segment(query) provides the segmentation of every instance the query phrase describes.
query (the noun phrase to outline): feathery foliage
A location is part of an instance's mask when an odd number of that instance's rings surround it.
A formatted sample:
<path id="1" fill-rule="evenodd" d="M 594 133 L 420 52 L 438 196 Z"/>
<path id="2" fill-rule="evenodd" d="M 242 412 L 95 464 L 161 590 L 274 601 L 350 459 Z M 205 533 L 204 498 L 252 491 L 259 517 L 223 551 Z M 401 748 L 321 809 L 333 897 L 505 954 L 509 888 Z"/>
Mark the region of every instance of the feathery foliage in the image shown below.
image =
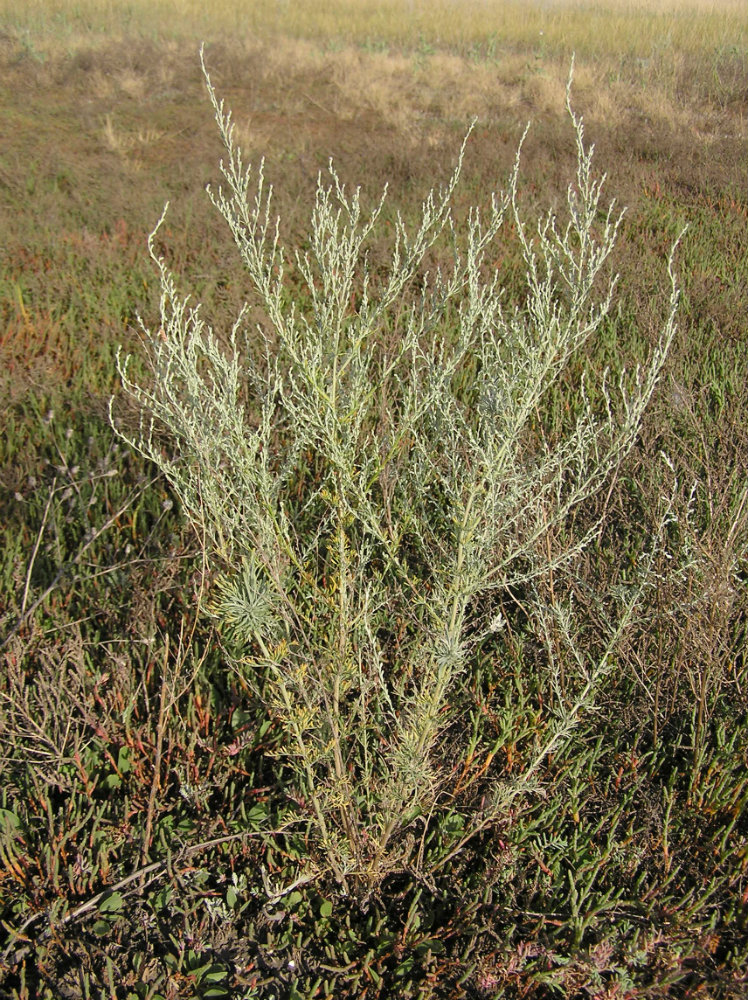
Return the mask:
<path id="1" fill-rule="evenodd" d="M 245 163 L 230 116 L 202 64 L 227 158 L 221 165 L 224 184 L 209 195 L 230 228 L 254 295 L 225 339 L 215 333 L 183 296 L 151 236 L 150 251 L 162 279 L 161 318 L 158 330 L 141 327 L 153 379 L 148 384 L 133 377 L 128 357 L 117 359 L 122 385 L 143 412 L 138 434 L 119 433 L 165 473 L 221 575 L 211 607 L 229 641 L 226 652 L 249 697 L 258 699 L 285 733 L 281 757 L 293 776 L 299 806 L 295 820 L 312 834 L 311 871 L 329 867 L 343 888 L 370 891 L 389 872 L 403 868 L 427 870 L 536 792 L 537 770 L 573 733 L 594 698 L 648 583 L 647 564 L 634 584 L 608 601 L 607 632 L 591 647 L 580 642 L 575 606 L 546 602 L 536 584 L 550 574 L 573 574 L 574 562 L 599 533 L 595 518 L 561 547 L 547 545 L 612 478 L 634 442 L 674 333 L 678 297 L 673 274 L 669 311 L 648 365 L 613 382 L 604 371 L 595 386 L 580 385 L 577 408 L 561 434 L 550 435 L 537 422 L 539 403 L 610 313 L 617 281 L 604 272 L 623 216 L 604 204 L 580 117 L 566 101 L 577 150 L 577 169 L 562 219 L 552 210 L 534 228 L 524 219 L 519 199 L 519 150 L 506 191 L 458 221 L 452 212 L 466 145 L 446 185 L 426 195 L 416 227 L 395 216 L 388 267 L 374 276 L 368 267 L 367 241 L 382 222 L 387 190 L 367 213 L 359 189 L 347 190 L 331 162 L 328 179 L 319 178 L 308 238 L 293 252 L 284 246 L 263 169 Z M 555 713 L 518 778 L 481 784 L 482 810 L 454 777 L 481 738 L 461 739 L 452 709 L 456 690 L 467 683 L 478 653 L 500 655 L 502 626 L 508 613 L 525 615 L 544 645 Z M 518 239 L 526 272 L 526 301 L 514 306 L 502 302 L 501 275 L 490 268 L 488 252 L 508 223 Z M 446 810 L 462 816 L 453 840 L 424 858 L 424 838 L 436 815 Z M 249 329 L 250 308 L 261 320 Z"/>

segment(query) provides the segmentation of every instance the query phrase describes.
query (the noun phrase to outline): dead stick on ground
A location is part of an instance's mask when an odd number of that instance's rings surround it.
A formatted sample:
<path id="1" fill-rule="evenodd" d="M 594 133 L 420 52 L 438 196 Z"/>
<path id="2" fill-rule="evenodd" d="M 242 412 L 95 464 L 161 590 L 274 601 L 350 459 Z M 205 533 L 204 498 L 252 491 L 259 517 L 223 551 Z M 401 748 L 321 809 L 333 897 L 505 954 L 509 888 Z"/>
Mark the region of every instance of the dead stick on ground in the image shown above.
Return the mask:
<path id="1" fill-rule="evenodd" d="M 104 899 L 127 888 L 137 882 L 141 883 L 128 891 L 142 891 L 145 885 L 159 877 L 177 862 L 184 860 L 203 850 L 240 839 L 254 837 L 266 837 L 267 833 L 247 831 L 219 837 L 183 849 L 176 857 L 152 863 L 135 871 L 118 882 L 106 888 L 65 915 L 55 926 L 62 927 L 97 909 Z M 50 917 L 50 909 L 30 916 L 16 931 L 4 924 L 11 936 L 11 940 L 0 958 L 1 965 L 16 965 L 31 951 L 30 942 L 25 932 L 37 921 L 47 918 L 49 925 L 37 935 L 36 941 L 42 941 L 53 934 L 53 926 Z M 20 940 L 29 943 L 19 949 L 9 962 L 15 942 Z"/>

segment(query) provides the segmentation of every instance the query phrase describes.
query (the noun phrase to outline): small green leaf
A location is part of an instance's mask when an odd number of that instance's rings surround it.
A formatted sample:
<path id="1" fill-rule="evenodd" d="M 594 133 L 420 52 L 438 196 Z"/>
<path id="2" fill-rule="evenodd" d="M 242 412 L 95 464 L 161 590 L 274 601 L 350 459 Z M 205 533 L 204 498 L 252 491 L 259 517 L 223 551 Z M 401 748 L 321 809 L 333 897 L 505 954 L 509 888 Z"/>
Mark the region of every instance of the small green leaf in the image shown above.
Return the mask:
<path id="1" fill-rule="evenodd" d="M 413 956 L 411 955 L 404 960 L 395 970 L 395 975 L 397 978 L 401 978 L 411 972 L 413 967 Z"/>
<path id="2" fill-rule="evenodd" d="M 124 898 L 119 892 L 113 892 L 103 899 L 99 906 L 99 913 L 118 913 L 122 908 L 124 904 Z"/>
<path id="3" fill-rule="evenodd" d="M 174 891 L 172 886 L 166 885 L 154 895 L 154 907 L 156 911 L 164 910 L 170 903 Z"/>
<path id="4" fill-rule="evenodd" d="M 96 920 L 92 926 L 93 933 L 102 937 L 107 935 L 110 933 L 111 927 L 110 923 L 104 920 Z"/>
<path id="5" fill-rule="evenodd" d="M 186 954 L 186 966 L 191 972 L 202 971 L 201 966 L 206 969 L 209 967 L 209 963 L 204 963 L 202 954 L 197 952 L 193 949 L 189 949 Z"/>
<path id="6" fill-rule="evenodd" d="M 124 745 L 119 751 L 118 755 L 117 766 L 118 771 L 123 775 L 129 773 L 132 769 L 132 763 L 130 758 L 131 752 L 130 748 Z"/>
<path id="7" fill-rule="evenodd" d="M 420 943 L 415 949 L 415 953 L 420 957 L 429 952 L 433 954 L 441 954 L 444 950 L 444 945 L 442 941 L 435 939 L 431 939 Z"/>
<path id="8" fill-rule="evenodd" d="M 218 983 L 227 978 L 228 974 L 228 970 L 223 966 L 215 964 L 211 966 L 205 973 L 202 978 L 207 981 L 214 983 Z"/>
<path id="9" fill-rule="evenodd" d="M 331 916 L 333 909 L 333 904 L 328 900 L 324 900 L 320 906 L 319 912 L 321 917 L 325 918 L 329 918 Z"/>
<path id="10" fill-rule="evenodd" d="M 266 807 L 261 804 L 257 804 L 248 811 L 246 815 L 247 822 L 253 827 L 256 827 L 262 824 L 267 818 L 268 812 Z"/>
<path id="11" fill-rule="evenodd" d="M 15 812 L 0 807 L 0 830 L 4 830 L 5 833 L 12 836 L 19 836 L 21 832 L 21 821 Z"/>

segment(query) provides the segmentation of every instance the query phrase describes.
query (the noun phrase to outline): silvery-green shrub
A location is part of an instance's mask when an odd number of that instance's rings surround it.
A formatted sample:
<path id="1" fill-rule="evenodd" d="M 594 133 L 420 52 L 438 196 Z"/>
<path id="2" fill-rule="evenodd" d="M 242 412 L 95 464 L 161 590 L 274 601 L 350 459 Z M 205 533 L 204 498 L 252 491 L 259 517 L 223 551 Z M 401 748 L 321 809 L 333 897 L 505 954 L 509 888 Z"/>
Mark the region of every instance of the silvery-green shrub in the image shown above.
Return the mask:
<path id="1" fill-rule="evenodd" d="M 677 296 L 671 265 L 671 307 L 648 365 L 613 385 L 603 372 L 593 394 L 581 384 L 573 424 L 558 441 L 534 428 L 545 396 L 609 314 L 617 281 L 603 273 L 623 216 L 601 203 L 603 179 L 595 177 L 581 119 L 566 103 L 577 148 L 577 173 L 569 187 L 563 222 L 551 211 L 531 228 L 518 206 L 519 151 L 505 192 L 458 222 L 452 208 L 466 145 L 446 186 L 428 193 L 413 226 L 397 214 L 386 273 L 371 276 L 366 247 L 380 223 L 387 193 L 367 212 L 359 190 L 346 190 L 331 162 L 327 179 L 319 177 L 308 237 L 296 251 L 284 247 L 262 167 L 246 164 L 223 103 L 204 74 L 226 154 L 222 186 L 208 193 L 233 235 L 262 322 L 250 329 L 243 309 L 230 331 L 219 337 L 181 294 L 164 260 L 148 245 L 161 280 L 161 316 L 156 331 L 141 323 L 151 379 L 135 380 L 127 356 L 117 358 L 122 385 L 142 413 L 139 433 L 122 436 L 162 470 L 202 539 L 208 560 L 222 569 L 210 603 L 242 682 L 283 732 L 282 759 L 295 780 L 296 819 L 315 846 L 310 869 L 330 869 L 343 886 L 376 884 L 393 868 L 423 864 L 424 830 L 454 804 L 454 768 L 444 743 L 477 649 L 505 625 L 502 600 L 521 601 L 553 660 L 561 637 L 577 682 L 512 786 L 495 780 L 477 820 L 463 815 L 455 826 L 457 846 L 530 789 L 546 756 L 567 741 L 609 667 L 616 639 L 633 615 L 640 587 L 621 597 L 617 615 L 591 655 L 579 643 L 573 605 L 545 607 L 533 582 L 572 565 L 600 529 L 595 523 L 559 549 L 544 542 L 558 535 L 579 506 L 604 488 L 632 446 L 673 336 Z M 513 224 L 526 270 L 526 296 L 520 307 L 502 300 L 501 276 L 489 267 L 491 247 L 506 220 Z M 438 243 L 450 266 L 427 274 L 424 261 Z M 474 736 L 464 759 L 477 753 Z"/>

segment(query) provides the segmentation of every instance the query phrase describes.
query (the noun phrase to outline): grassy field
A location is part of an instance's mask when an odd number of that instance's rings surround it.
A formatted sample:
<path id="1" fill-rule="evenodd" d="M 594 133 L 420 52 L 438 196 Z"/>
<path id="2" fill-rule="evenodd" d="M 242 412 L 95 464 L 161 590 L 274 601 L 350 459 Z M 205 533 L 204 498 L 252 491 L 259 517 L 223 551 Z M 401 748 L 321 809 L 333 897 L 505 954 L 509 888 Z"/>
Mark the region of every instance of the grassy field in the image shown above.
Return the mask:
<path id="1" fill-rule="evenodd" d="M 144 3 L 0 2 L 0 530 L 0 996 L 12 998 L 510 998 L 742 998 L 748 991 L 748 329 L 748 24 L 740 2 L 387 2 L 197 4 L 190 0 Z M 116 366 L 117 345 L 143 358 L 137 317 L 158 331 L 160 286 L 146 244 L 167 199 L 171 206 L 156 248 L 223 337 L 252 291 L 230 234 L 204 192 L 219 180 L 222 148 L 198 60 L 202 40 L 213 84 L 230 107 L 247 159 L 263 158 L 286 246 L 305 249 L 318 175 L 333 157 L 342 180 L 373 208 L 386 183 L 389 197 L 368 251 L 373 287 L 383 280 L 398 213 L 413 227 L 430 188 L 447 182 L 472 119 L 476 119 L 453 204 L 457 221 L 507 183 L 527 121 L 517 197 L 528 220 L 563 207 L 576 162 L 575 136 L 563 106 L 573 52 L 573 97 L 610 197 L 627 208 L 610 266 L 620 277 L 610 315 L 538 404 L 528 428 L 528 448 L 552 446 L 578 414 L 581 377 L 594 392 L 606 367 L 613 379 L 649 358 L 669 308 L 668 253 L 686 225 L 674 264 L 681 292 L 677 332 L 635 445 L 599 493 L 539 540 L 550 568 L 528 593 L 513 587 L 480 614 L 502 612 L 503 632 L 473 643 L 465 673 L 449 695 L 435 755 L 447 777 L 430 810 L 401 831 L 399 863 L 375 877 L 342 880 L 317 840 L 278 715 L 242 676 L 232 641 L 209 613 L 230 564 L 191 527 L 166 479 L 113 432 L 107 411 L 114 393 L 121 426 L 136 434 L 139 414 L 121 392 Z M 582 662 L 598 657 L 615 601 L 646 578 L 637 612 L 606 658 L 606 675 L 565 740 L 538 757 L 583 686 Z M 529 288 L 515 224 L 498 235 L 485 267 L 497 271 L 507 308 L 526 308 Z M 383 650 L 405 646 L 415 627 L 402 609 L 383 608 L 377 627 Z M 541 635 L 528 608 L 576 608 L 576 642 L 565 646 L 563 616 Z M 597 518 L 603 526 L 568 572 L 554 569 L 554 553 L 573 547 Z M 309 455 L 294 482 L 299 495 L 323 473 Z M 310 301 L 291 269 L 283 293 L 303 311 Z M 497 787 L 513 790 L 500 816 L 486 806 Z M 425 264 L 450 266 L 449 246 L 441 245 Z M 382 324 L 381 350 L 394 350 L 395 330 Z M 322 569 L 319 594 L 335 591 Z"/>

